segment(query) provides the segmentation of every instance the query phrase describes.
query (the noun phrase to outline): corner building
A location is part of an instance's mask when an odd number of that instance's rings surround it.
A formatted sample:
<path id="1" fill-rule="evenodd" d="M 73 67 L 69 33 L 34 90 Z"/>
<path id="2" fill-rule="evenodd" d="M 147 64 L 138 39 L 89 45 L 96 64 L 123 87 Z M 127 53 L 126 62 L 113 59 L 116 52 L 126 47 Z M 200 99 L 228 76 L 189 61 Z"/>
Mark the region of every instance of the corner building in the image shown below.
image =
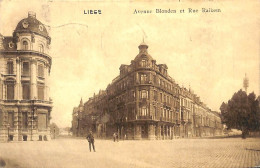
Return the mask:
<path id="1" fill-rule="evenodd" d="M 156 62 L 148 52 L 148 45 L 143 43 L 139 45 L 139 54 L 132 60 L 130 65 L 120 65 L 120 75 L 115 78 L 107 87 L 105 91 L 101 91 L 88 100 L 84 105 L 84 110 L 79 118 L 74 118 L 81 112 L 73 112 L 74 120 L 79 120 L 83 123 L 83 129 L 78 127 L 78 130 L 82 130 L 81 134 L 76 134 L 77 129 L 72 126 L 73 134 L 79 136 L 84 136 L 90 128 L 95 133 L 97 137 L 111 137 L 113 132 L 117 132 L 120 138 L 133 139 L 148 139 L 152 140 L 157 139 L 170 139 L 182 137 L 190 137 L 195 136 L 193 129 L 194 121 L 193 119 L 195 115 L 193 108 L 196 106 L 189 106 L 195 103 L 194 99 L 197 96 L 189 90 L 180 87 L 168 74 L 168 67 L 164 64 L 156 64 Z M 190 103 L 188 107 L 181 102 L 185 99 L 189 99 Z M 199 106 L 201 106 L 202 102 L 198 102 Z M 219 118 L 218 113 L 215 117 Z M 185 94 L 189 92 L 189 96 Z"/>
<path id="2" fill-rule="evenodd" d="M 45 27 L 41 22 L 36 19 L 36 14 L 30 11 L 27 18 L 21 20 L 17 25 L 12 36 L 4 36 L 0 34 L 0 81 L 0 141 L 5 141 L 50 140 L 50 123 L 52 106 L 52 102 L 49 96 L 49 78 L 51 67 L 52 59 L 49 54 L 49 48 L 51 40 Z"/>

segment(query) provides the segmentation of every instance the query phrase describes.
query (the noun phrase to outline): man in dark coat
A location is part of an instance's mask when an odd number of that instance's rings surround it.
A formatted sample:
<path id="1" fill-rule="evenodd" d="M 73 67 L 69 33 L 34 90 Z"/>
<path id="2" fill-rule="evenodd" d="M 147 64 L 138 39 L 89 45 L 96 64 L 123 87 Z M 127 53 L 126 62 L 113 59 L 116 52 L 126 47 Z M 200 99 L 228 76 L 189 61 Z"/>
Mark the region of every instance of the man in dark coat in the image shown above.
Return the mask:
<path id="1" fill-rule="evenodd" d="M 91 130 L 87 136 L 87 139 L 89 143 L 89 149 L 91 153 L 91 145 L 92 143 L 93 150 L 95 153 L 94 139 L 94 137 L 92 132 Z"/>

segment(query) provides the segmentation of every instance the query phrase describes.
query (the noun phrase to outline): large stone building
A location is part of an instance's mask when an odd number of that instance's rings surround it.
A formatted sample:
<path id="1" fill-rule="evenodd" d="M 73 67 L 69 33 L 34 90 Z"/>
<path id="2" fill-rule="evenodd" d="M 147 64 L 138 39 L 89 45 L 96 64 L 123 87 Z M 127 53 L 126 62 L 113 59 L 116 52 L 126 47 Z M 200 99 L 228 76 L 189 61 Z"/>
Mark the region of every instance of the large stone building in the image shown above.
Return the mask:
<path id="1" fill-rule="evenodd" d="M 27 18 L 21 20 L 17 25 L 12 36 L 6 36 L 0 35 L 0 114 L 0 141 L 6 141 L 8 140 L 13 141 L 42 140 L 46 140 L 50 139 L 50 131 L 49 126 L 51 117 L 52 103 L 49 97 L 49 78 L 52 60 L 49 54 L 49 48 L 51 39 L 44 25 L 36 19 L 36 14 L 30 11 Z"/>
<path id="2" fill-rule="evenodd" d="M 181 137 L 188 137 L 211 136 L 221 134 L 222 130 L 222 126 L 219 113 L 212 111 L 208 108 L 200 101 L 199 97 L 190 90 L 180 86 L 169 76 L 167 64 L 157 64 L 148 52 L 148 45 L 144 43 L 139 45 L 139 54 L 132 60 L 130 65 L 120 65 L 120 75 L 115 78 L 107 87 L 105 91 L 101 91 L 88 100 L 83 106 L 82 99 L 79 106 L 74 108 L 72 125 L 73 135 L 78 136 L 85 136 L 90 129 L 95 133 L 97 137 L 111 137 L 113 132 L 117 132 L 120 138 L 135 139 L 171 139 Z"/>

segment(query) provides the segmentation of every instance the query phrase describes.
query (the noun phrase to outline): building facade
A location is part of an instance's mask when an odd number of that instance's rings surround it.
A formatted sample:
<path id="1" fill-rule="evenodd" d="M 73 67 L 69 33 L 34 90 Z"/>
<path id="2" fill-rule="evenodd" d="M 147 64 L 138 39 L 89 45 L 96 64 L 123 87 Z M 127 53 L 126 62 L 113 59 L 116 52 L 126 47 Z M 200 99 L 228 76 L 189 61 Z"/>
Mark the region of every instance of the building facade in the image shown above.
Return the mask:
<path id="1" fill-rule="evenodd" d="M 185 88 L 179 86 L 168 74 L 168 68 L 166 64 L 157 64 L 156 62 L 148 52 L 148 45 L 144 43 L 139 45 L 139 52 L 135 59 L 131 61 L 131 65 L 120 65 L 120 75 L 115 78 L 112 83 L 107 86 L 106 90 L 100 92 L 88 100 L 84 105 L 83 111 L 73 109 L 73 119 L 72 123 L 76 123 L 77 120 L 81 120 L 82 126 L 77 128 L 72 124 L 73 135 L 79 136 L 83 136 L 87 134 L 88 130 L 92 130 L 98 137 L 111 137 L 116 131 L 120 138 L 133 139 L 148 139 L 152 140 L 157 139 L 170 139 L 182 137 L 211 136 L 221 134 L 222 128 L 219 113 L 213 112 L 203 104 L 195 94 Z M 211 127 L 203 124 L 212 120 L 215 124 Z M 196 120 L 196 115 L 203 115 L 203 120 Z M 207 133 L 203 134 L 205 129 L 205 132 L 212 131 L 212 133 Z M 78 135 L 77 131 L 82 131 Z"/>
<path id="2" fill-rule="evenodd" d="M 27 18 L 21 20 L 17 25 L 12 36 L 6 36 L 0 35 L 0 114 L 0 141 L 9 141 L 46 140 L 50 139 L 50 128 L 49 128 L 51 116 L 52 102 L 49 96 L 49 77 L 51 68 L 52 60 L 49 54 L 49 48 L 51 40 L 45 27 L 41 22 L 36 19 L 36 14 L 30 11 Z"/>

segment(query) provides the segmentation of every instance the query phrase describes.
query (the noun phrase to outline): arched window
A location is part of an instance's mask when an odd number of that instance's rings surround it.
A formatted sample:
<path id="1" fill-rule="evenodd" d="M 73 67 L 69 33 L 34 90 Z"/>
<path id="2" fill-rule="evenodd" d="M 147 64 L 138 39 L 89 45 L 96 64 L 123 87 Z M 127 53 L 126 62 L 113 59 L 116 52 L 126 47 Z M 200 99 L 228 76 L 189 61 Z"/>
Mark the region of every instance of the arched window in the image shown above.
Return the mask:
<path id="1" fill-rule="evenodd" d="M 40 50 L 38 51 L 43 53 L 44 52 L 44 48 L 42 44 L 40 44 L 38 49 Z"/>
<path id="2" fill-rule="evenodd" d="M 24 50 L 28 50 L 29 48 L 29 43 L 27 41 L 23 41 L 22 45 L 23 45 L 22 49 Z"/>

